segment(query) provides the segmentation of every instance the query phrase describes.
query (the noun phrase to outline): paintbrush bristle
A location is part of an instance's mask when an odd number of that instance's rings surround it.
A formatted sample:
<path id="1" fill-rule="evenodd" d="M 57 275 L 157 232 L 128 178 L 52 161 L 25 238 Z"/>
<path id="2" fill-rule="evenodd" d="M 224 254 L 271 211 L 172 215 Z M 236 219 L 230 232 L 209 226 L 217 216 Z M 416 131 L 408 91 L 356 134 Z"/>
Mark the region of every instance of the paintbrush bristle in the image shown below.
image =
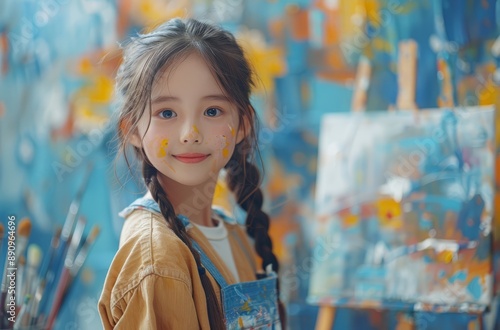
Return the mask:
<path id="1" fill-rule="evenodd" d="M 28 248 L 27 255 L 28 265 L 32 267 L 38 268 L 41 262 L 43 253 L 41 249 L 38 245 L 34 244 L 30 244 Z"/>
<path id="2" fill-rule="evenodd" d="M 30 234 L 32 225 L 30 219 L 26 217 L 26 218 L 21 219 L 18 226 L 18 235 L 24 237 L 28 237 Z"/>
<path id="3" fill-rule="evenodd" d="M 100 232 L 100 227 L 98 225 L 94 225 L 92 228 L 90 233 L 87 239 L 89 242 L 93 242 Z"/>
<path id="4" fill-rule="evenodd" d="M 0 223 L 0 239 L 3 238 L 4 234 L 4 228 L 3 224 Z"/>

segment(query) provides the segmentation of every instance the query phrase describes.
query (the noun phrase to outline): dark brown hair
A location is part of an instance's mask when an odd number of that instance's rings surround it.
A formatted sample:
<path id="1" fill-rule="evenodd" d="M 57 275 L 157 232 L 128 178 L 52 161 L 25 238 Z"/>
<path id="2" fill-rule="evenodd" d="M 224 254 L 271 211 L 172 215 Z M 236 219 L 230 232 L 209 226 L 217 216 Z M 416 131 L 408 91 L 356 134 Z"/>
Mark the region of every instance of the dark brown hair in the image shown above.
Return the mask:
<path id="1" fill-rule="evenodd" d="M 166 22 L 147 34 L 140 34 L 124 46 L 123 60 L 117 75 L 117 98 L 119 107 L 118 130 L 122 150 L 126 157 L 126 147 L 132 133 L 136 130 L 138 121 L 151 104 L 151 92 L 153 84 L 159 73 L 192 53 L 197 53 L 202 57 L 210 68 L 227 97 L 237 106 L 240 125 L 239 129 L 250 128 L 241 142 L 237 144 L 234 153 L 226 166 L 228 187 L 235 193 L 237 202 L 247 212 L 246 221 L 247 233 L 254 239 L 256 251 L 262 260 L 262 268 L 265 269 L 270 264 L 276 273 L 279 269 L 278 261 L 272 250 L 272 242 L 268 234 L 269 224 L 269 217 L 262 209 L 263 195 L 260 189 L 261 180 L 259 171 L 253 161 L 258 154 L 256 129 L 257 121 L 256 114 L 250 102 L 251 87 L 253 86 L 252 72 L 242 50 L 232 34 L 214 25 L 191 19 L 181 19 L 177 18 Z M 142 173 L 144 181 L 158 205 L 165 219 L 174 232 L 190 249 L 199 268 L 202 267 L 199 254 L 194 248 L 168 197 L 168 192 L 164 191 L 157 178 L 157 171 L 148 160 L 142 148 L 133 147 L 136 155 L 143 165 Z M 211 329 L 225 329 L 223 316 L 213 287 L 207 276 L 200 275 L 206 296 Z M 284 324 L 284 309 L 280 302 L 280 316 Z M 250 125 L 243 125 L 244 121 Z"/>

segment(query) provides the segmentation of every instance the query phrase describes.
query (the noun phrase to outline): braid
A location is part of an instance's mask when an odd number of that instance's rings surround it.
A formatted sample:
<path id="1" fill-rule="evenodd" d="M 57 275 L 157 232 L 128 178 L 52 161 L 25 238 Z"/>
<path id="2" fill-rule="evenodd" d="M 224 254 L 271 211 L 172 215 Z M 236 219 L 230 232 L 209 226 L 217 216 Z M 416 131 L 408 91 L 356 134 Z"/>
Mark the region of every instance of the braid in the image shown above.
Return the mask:
<path id="1" fill-rule="evenodd" d="M 227 182 L 229 189 L 235 193 L 237 203 L 245 210 L 247 214 L 245 223 L 248 235 L 254 239 L 254 246 L 257 253 L 262 260 L 262 268 L 265 272 L 267 265 L 272 265 L 272 268 L 277 274 L 279 270 L 279 262 L 272 250 L 273 246 L 272 241 L 268 233 L 270 222 L 269 216 L 262 210 L 263 200 L 263 194 L 260 188 L 260 174 L 257 167 L 246 159 L 237 146 L 234 151 L 231 161 L 226 167 L 227 173 Z M 278 280 L 277 285 L 279 313 L 283 329 L 286 329 L 285 316 L 285 310 L 283 305 L 279 298 L 280 287 Z M 240 171 L 243 170 L 243 175 Z"/>
<path id="2" fill-rule="evenodd" d="M 208 313 L 210 325 L 210 329 L 222 330 L 225 329 L 224 319 L 215 291 L 209 278 L 205 274 L 201 261 L 199 252 L 194 248 L 185 228 L 181 221 L 176 215 L 173 207 L 168 198 L 166 193 L 159 183 L 157 176 L 157 171 L 146 159 L 143 163 L 143 175 L 145 182 L 149 189 L 154 199 L 158 203 L 161 213 L 167 222 L 176 235 L 184 242 L 191 252 L 196 262 L 200 275 L 201 280 L 205 293 Z"/>

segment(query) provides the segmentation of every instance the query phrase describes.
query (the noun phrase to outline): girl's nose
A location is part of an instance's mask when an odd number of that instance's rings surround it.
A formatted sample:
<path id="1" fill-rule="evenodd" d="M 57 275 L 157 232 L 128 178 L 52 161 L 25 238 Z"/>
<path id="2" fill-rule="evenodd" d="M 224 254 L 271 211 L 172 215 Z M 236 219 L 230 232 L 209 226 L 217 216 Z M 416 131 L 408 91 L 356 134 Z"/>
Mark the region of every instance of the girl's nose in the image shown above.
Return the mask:
<path id="1" fill-rule="evenodd" d="M 196 125 L 190 125 L 184 132 L 181 137 L 181 142 L 186 143 L 201 143 L 202 139 L 201 135 Z"/>

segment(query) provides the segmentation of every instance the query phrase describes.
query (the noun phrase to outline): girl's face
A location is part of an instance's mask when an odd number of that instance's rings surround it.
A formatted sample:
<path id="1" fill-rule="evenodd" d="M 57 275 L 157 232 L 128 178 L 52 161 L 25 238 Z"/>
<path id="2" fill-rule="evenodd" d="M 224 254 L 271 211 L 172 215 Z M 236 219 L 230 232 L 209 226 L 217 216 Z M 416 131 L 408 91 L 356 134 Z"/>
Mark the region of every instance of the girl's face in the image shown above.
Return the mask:
<path id="1" fill-rule="evenodd" d="M 239 120 L 236 106 L 225 96 L 216 79 L 205 62 L 198 54 L 193 53 L 176 65 L 166 69 L 157 79 L 153 85 L 150 111 L 146 111 L 139 121 L 137 130 L 130 141 L 136 146 L 144 149 L 145 153 L 152 164 L 162 175 L 183 185 L 194 186 L 217 178 L 220 169 L 224 167 L 232 156 L 236 144 L 244 138 L 243 129 L 239 130 Z"/>

